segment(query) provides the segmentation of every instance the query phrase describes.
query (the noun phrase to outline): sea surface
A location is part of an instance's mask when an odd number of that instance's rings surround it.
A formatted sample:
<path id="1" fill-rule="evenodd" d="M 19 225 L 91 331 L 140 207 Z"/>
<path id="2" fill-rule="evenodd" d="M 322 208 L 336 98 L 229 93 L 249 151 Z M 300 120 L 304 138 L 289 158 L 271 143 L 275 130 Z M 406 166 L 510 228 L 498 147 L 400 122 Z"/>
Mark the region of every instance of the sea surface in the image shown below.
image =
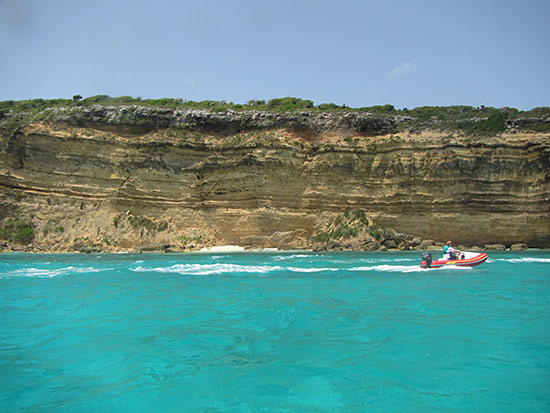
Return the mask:
<path id="1" fill-rule="evenodd" d="M 290 252 L 115 255 L 0 254 L 0 411 L 151 412 L 213 411 L 258 412 L 390 411 L 401 412 L 449 411 L 550 412 L 550 251 L 489 253 L 489 261 L 475 268 L 443 269 L 419 269 L 420 253 L 324 253 Z"/>

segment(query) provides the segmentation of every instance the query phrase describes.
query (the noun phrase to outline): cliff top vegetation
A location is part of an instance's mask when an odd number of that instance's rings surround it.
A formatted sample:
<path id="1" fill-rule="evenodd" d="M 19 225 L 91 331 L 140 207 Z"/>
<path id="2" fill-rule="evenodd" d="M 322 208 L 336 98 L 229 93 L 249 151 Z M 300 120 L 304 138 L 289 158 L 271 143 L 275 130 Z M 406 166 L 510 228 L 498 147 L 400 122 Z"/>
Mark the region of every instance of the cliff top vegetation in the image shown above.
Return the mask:
<path id="1" fill-rule="evenodd" d="M 100 95 L 84 98 L 76 94 L 72 99 L 37 99 L 14 101 L 0 101 L 0 122 L 5 123 L 10 120 L 44 120 L 38 115 L 49 108 L 72 108 L 76 111 L 96 105 L 107 106 L 141 106 L 155 108 L 198 110 L 219 113 L 230 110 L 238 112 L 261 111 L 284 113 L 288 112 L 333 113 L 368 113 L 381 118 L 401 118 L 400 128 L 431 128 L 449 130 L 460 130 L 466 133 L 487 134 L 503 132 L 512 125 L 515 129 L 537 132 L 550 132 L 550 107 L 539 107 L 524 111 L 508 107 L 498 108 L 482 106 L 478 107 L 464 106 L 424 106 L 411 109 L 397 109 L 390 104 L 356 108 L 330 103 L 314 104 L 312 100 L 289 97 L 277 98 L 269 100 L 251 100 L 244 104 L 214 100 L 196 101 L 172 98 L 148 99 L 126 96 L 114 97 Z"/>

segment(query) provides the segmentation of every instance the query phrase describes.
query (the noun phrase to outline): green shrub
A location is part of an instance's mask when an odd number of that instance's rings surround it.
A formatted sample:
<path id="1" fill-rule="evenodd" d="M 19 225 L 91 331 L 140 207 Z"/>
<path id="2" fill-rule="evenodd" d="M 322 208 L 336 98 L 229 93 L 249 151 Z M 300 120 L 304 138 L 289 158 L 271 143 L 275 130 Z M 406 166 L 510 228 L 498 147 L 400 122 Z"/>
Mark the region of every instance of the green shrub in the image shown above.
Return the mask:
<path id="1" fill-rule="evenodd" d="M 355 220 L 359 220 L 360 222 L 365 223 L 368 221 L 367 218 L 367 216 L 364 210 L 359 209 L 352 211 L 352 216 Z"/>
<path id="2" fill-rule="evenodd" d="M 111 99 L 110 96 L 106 95 L 95 95 L 97 96 L 93 96 L 83 99 L 81 103 L 91 105 L 97 104 L 101 104 L 106 105 L 110 104 Z"/>
<path id="3" fill-rule="evenodd" d="M 0 238 L 23 244 L 27 244 L 33 241 L 35 237 L 34 230 L 31 223 L 27 221 L 21 221 L 18 219 L 6 219 L 0 227 Z"/>
<path id="4" fill-rule="evenodd" d="M 317 108 L 324 111 L 326 110 L 328 111 L 337 109 L 341 109 L 343 108 L 333 103 L 324 103 L 319 105 L 318 104 Z"/>
<path id="5" fill-rule="evenodd" d="M 263 100 L 249 100 L 247 103 L 247 105 L 252 106 L 261 106 L 265 105 L 265 101 Z"/>
<path id="6" fill-rule="evenodd" d="M 112 240 L 107 237 L 103 237 L 102 240 L 103 243 L 108 246 L 118 246 L 118 242 L 116 240 Z"/>
<path id="7" fill-rule="evenodd" d="M 177 239 L 179 241 L 183 244 L 186 245 L 188 245 L 192 243 L 195 244 L 199 244 L 203 242 L 202 237 L 199 235 L 195 236 L 178 236 Z"/>
<path id="8" fill-rule="evenodd" d="M 128 216 L 128 222 L 130 223 L 131 227 L 135 229 L 139 227 L 144 227 L 148 229 L 154 229 L 155 225 L 154 222 L 147 218 L 143 217 Z"/>
<path id="9" fill-rule="evenodd" d="M 542 124 L 530 125 L 527 127 L 520 127 L 521 130 L 528 130 L 536 132 L 546 133 L 550 132 L 550 123 L 544 123 Z"/>
<path id="10" fill-rule="evenodd" d="M 343 221 L 343 217 L 340 215 L 339 215 L 333 220 L 331 225 L 336 226 L 341 225 L 339 224 Z"/>
<path id="11" fill-rule="evenodd" d="M 468 121 L 461 124 L 462 128 L 466 133 L 473 134 L 481 134 L 483 135 L 500 133 L 506 130 L 506 126 L 507 114 L 504 112 L 498 111 L 492 113 L 485 119 L 477 121 Z"/>
<path id="12" fill-rule="evenodd" d="M 550 107 L 537 107 L 523 113 L 522 116 L 527 118 L 532 117 L 536 117 L 540 118 L 543 117 L 550 118 Z M 509 109 L 511 108 L 506 108 Z"/>
<path id="13" fill-rule="evenodd" d="M 371 236 L 378 240 L 382 238 L 382 234 L 383 228 L 376 224 L 371 226 L 370 226 L 367 231 Z"/>
<path id="14" fill-rule="evenodd" d="M 23 227 L 25 228 L 20 228 L 16 230 L 13 236 L 14 240 L 21 243 L 26 244 L 32 242 L 34 239 L 34 231 L 32 227 Z"/>
<path id="15" fill-rule="evenodd" d="M 505 107 L 500 109 L 482 106 L 477 108 L 469 106 L 425 106 L 412 109 L 397 109 L 391 104 L 357 108 L 350 108 L 345 105 L 340 106 L 333 103 L 325 103 L 315 106 L 312 100 L 290 97 L 275 98 L 268 101 L 262 100 L 249 100 L 246 104 L 209 100 L 201 101 L 183 100 L 179 98 L 144 99 L 130 96 L 111 97 L 107 95 L 99 95 L 80 99 L 81 95 L 74 95 L 72 99 L 38 99 L 15 101 L 0 101 L 0 126 L 11 126 L 8 130 L 14 131 L 18 124 L 26 124 L 39 121 L 48 122 L 56 112 L 48 109 L 55 108 L 69 108 L 68 114 L 73 110 L 81 110 L 92 105 L 115 106 L 126 106 L 135 105 L 159 108 L 180 109 L 180 108 L 205 110 L 219 112 L 230 109 L 242 111 L 251 110 L 266 110 L 279 112 L 294 111 L 326 112 L 342 110 L 360 112 L 368 112 L 381 119 L 392 118 L 397 115 L 403 115 L 407 117 L 396 126 L 396 131 L 403 131 L 408 129 L 421 130 L 426 127 L 434 128 L 432 120 L 437 119 L 437 128 L 443 130 L 461 130 L 466 133 L 488 135 L 505 131 L 506 119 L 529 118 L 550 118 L 550 107 L 534 108 L 528 111 L 520 111 L 514 108 Z M 534 123 L 521 126 L 522 130 L 545 132 L 549 130 L 547 125 Z M 147 120 L 143 120 L 145 126 L 151 126 Z M 17 124 L 8 124 L 17 118 Z M 136 121 L 133 117 L 128 117 L 130 122 Z M 1 116 L 11 111 L 10 116 Z"/>
<path id="16" fill-rule="evenodd" d="M 9 118 L 3 122 L 3 126 L 12 134 L 16 132 L 25 125 L 25 120 L 19 117 L 12 117 L 14 118 Z"/>
<path id="17" fill-rule="evenodd" d="M 128 222 L 130 223 L 131 227 L 135 229 L 139 227 L 141 228 L 145 228 L 150 231 L 157 231 L 162 232 L 168 228 L 168 223 L 165 221 L 161 221 L 157 223 L 145 217 L 138 217 L 130 215 L 128 218 Z"/>
<path id="18" fill-rule="evenodd" d="M 344 224 L 337 228 L 332 232 L 331 237 L 337 239 L 345 239 L 357 236 L 359 231 L 357 227 L 352 226 Z"/>
<path id="19" fill-rule="evenodd" d="M 322 232 L 317 234 L 312 237 L 314 241 L 320 243 L 324 243 L 328 242 L 331 237 L 331 234 L 327 232 Z"/>
<path id="20" fill-rule="evenodd" d="M 377 105 L 369 107 L 364 107 L 360 109 L 363 111 L 385 114 L 392 114 L 396 112 L 395 106 L 388 104 L 384 105 Z"/>
<path id="21" fill-rule="evenodd" d="M 161 232 L 167 230 L 168 228 L 168 223 L 166 221 L 162 221 L 158 223 L 157 224 L 157 228 L 156 226 L 157 231 Z"/>
<path id="22" fill-rule="evenodd" d="M 369 234 L 377 240 L 380 240 L 382 236 L 382 235 L 379 231 L 375 230 L 371 230 L 373 231 L 369 231 Z"/>
<path id="23" fill-rule="evenodd" d="M 278 111 L 287 111 L 304 109 L 313 108 L 313 101 L 309 100 L 303 100 L 298 98 L 292 97 L 286 97 L 282 98 L 278 98 L 272 99 L 267 102 L 267 109 Z"/>

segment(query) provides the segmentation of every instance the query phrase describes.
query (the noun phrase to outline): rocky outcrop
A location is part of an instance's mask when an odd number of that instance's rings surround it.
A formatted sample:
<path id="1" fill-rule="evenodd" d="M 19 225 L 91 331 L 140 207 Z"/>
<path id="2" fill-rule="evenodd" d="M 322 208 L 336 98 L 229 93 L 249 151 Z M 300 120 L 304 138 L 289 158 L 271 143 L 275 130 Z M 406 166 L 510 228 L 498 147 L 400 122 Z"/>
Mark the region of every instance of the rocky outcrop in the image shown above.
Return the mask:
<path id="1" fill-rule="evenodd" d="M 391 132 L 403 119 L 381 118 L 369 114 L 226 112 L 99 106 L 76 111 L 52 109 L 48 122 L 41 122 L 10 130 L 2 128 L 0 144 L 0 222 L 12 217 L 33 223 L 34 240 L 28 244 L 35 249 L 88 251 L 142 249 L 157 245 L 160 250 L 185 250 L 207 245 L 235 244 L 250 247 L 313 248 L 312 237 L 329 230 L 331 221 L 346 211 L 359 211 L 378 225 L 394 229 L 396 234 L 412 234 L 391 238 L 333 239 L 347 249 L 421 249 L 431 246 L 422 239 L 443 241 L 451 238 L 456 245 L 525 244 L 531 247 L 550 247 L 550 141 L 545 133 L 504 133 L 494 137 L 458 136 L 436 130 Z"/>
<path id="2" fill-rule="evenodd" d="M 227 135 L 250 131 L 284 129 L 297 133 L 309 135 L 317 135 L 328 132 L 351 133 L 370 135 L 378 135 L 391 132 L 404 117 L 389 118 L 361 112 L 333 113 L 292 112 L 283 113 L 260 111 L 246 111 L 242 112 L 230 110 L 219 112 L 191 109 L 176 109 L 139 106 L 105 106 L 95 105 L 90 108 L 51 108 L 50 120 L 74 126 L 116 130 L 121 133 L 141 134 L 159 129 L 174 128 Z"/>
<path id="3" fill-rule="evenodd" d="M 519 128 L 523 127 L 546 126 L 550 125 L 550 119 L 546 118 L 519 118 L 517 119 L 510 119 L 506 121 L 507 128 L 512 129 Z"/>

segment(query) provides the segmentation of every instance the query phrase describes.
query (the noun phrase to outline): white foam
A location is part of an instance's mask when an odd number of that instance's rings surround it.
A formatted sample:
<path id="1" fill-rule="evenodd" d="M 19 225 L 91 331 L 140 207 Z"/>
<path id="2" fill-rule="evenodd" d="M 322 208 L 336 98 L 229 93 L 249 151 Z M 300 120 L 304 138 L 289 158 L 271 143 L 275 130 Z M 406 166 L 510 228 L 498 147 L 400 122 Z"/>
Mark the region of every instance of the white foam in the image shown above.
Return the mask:
<path id="1" fill-rule="evenodd" d="M 67 272 L 87 273 L 90 272 L 99 272 L 107 270 L 112 270 L 112 268 L 101 268 L 103 269 L 90 267 L 80 268 L 76 268 L 71 266 L 64 269 L 62 270 L 68 270 Z"/>
<path id="2" fill-rule="evenodd" d="M 56 270 L 51 270 L 36 268 L 23 268 L 25 269 L 20 269 L 14 272 L 13 275 L 20 276 L 30 277 L 47 278 L 52 278 L 63 273 L 63 270 L 60 269 Z"/>
<path id="3" fill-rule="evenodd" d="M 176 264 L 169 267 L 164 267 L 148 268 L 140 266 L 131 270 L 137 272 L 148 272 L 171 273 L 190 275 L 208 275 L 230 273 L 248 273 L 265 274 L 274 272 L 287 271 L 301 273 L 310 273 L 332 271 L 345 271 L 345 269 L 321 267 L 323 268 L 307 267 L 284 267 L 276 265 L 245 265 L 216 263 L 217 264 Z"/>
<path id="4" fill-rule="evenodd" d="M 452 270 L 462 271 L 467 270 L 472 270 L 475 268 L 471 266 L 466 266 L 450 265 L 446 265 L 446 266 L 435 268 L 437 271 L 437 269 Z"/>
<path id="5" fill-rule="evenodd" d="M 503 261 L 513 263 L 550 263 L 550 258 L 538 258 L 528 257 L 524 257 L 522 258 L 502 259 L 497 259 L 497 261 Z"/>
<path id="6" fill-rule="evenodd" d="M 72 273 L 84 273 L 99 272 L 104 270 L 91 267 L 78 268 L 71 266 L 68 267 L 60 268 L 56 269 L 34 268 L 22 268 L 12 272 L 2 274 L 3 277 L 10 276 L 22 276 L 27 277 L 48 278 L 52 278 L 60 275 Z"/>
<path id="7" fill-rule="evenodd" d="M 137 272 L 149 272 L 172 273 L 191 275 L 205 275 L 229 273 L 258 273 L 263 274 L 281 270 L 281 267 L 277 266 L 252 266 L 233 264 L 225 264 L 218 263 L 214 264 L 178 264 L 168 267 L 147 268 L 139 267 L 131 270 Z"/>
<path id="8" fill-rule="evenodd" d="M 293 272 L 310 273 L 316 272 L 333 271 L 337 271 L 342 270 L 344 269 L 332 268 L 307 268 L 293 267 L 289 267 L 286 269 Z"/>
<path id="9" fill-rule="evenodd" d="M 404 265 L 400 265 L 380 264 L 382 265 L 368 266 L 355 267 L 348 269 L 351 271 L 370 271 L 393 272 L 399 272 L 403 273 L 420 272 L 431 271 L 440 269 L 442 268 L 422 268 L 418 265 L 410 266 Z M 443 269 L 462 270 L 468 270 L 473 269 L 470 267 L 447 266 Z"/>
<path id="10" fill-rule="evenodd" d="M 350 271 L 374 271 L 395 272 L 402 272 L 404 273 L 422 271 L 423 269 L 419 265 L 411 266 L 400 265 L 380 264 L 381 265 L 370 266 L 366 266 L 356 267 L 350 268 Z"/>
<path id="11" fill-rule="evenodd" d="M 413 258 L 366 258 L 368 259 L 363 259 L 359 260 L 360 262 L 365 263 L 372 263 L 372 264 L 392 262 L 419 262 L 419 259 Z"/>
<path id="12" fill-rule="evenodd" d="M 276 256 L 272 258 L 275 260 L 291 260 L 299 258 L 309 258 L 318 257 L 318 255 L 304 254 L 293 254 L 291 255 L 286 255 Z"/>

